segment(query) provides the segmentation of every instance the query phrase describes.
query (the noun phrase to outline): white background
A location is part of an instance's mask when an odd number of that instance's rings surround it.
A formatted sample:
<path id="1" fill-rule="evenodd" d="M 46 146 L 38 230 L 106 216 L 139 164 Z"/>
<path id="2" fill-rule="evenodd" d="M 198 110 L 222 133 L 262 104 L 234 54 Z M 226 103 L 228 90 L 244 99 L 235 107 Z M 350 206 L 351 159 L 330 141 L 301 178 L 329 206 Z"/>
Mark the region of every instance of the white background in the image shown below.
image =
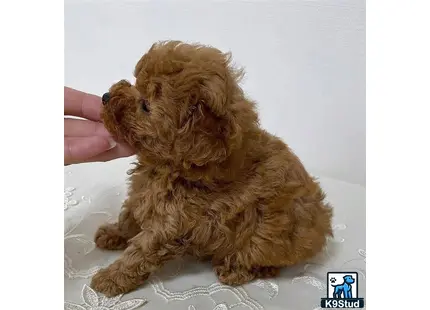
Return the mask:
<path id="1" fill-rule="evenodd" d="M 168 39 L 175 39 L 205 43 L 233 53 L 236 63 L 245 67 L 247 74 L 243 84 L 245 91 L 259 103 L 262 126 L 283 138 L 301 158 L 310 172 L 365 186 L 365 3 L 360 0 L 223 1 L 77 1 L 65 0 L 65 85 L 101 95 L 114 82 L 123 78 L 131 79 L 135 63 L 154 41 Z"/>

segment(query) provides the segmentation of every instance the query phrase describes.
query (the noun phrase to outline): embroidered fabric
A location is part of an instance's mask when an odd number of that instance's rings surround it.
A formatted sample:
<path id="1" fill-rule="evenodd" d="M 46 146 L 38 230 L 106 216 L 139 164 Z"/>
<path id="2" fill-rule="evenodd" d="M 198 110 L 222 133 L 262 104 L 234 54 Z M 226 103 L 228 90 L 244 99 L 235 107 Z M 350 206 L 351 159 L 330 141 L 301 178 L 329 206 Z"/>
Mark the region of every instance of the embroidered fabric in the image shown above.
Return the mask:
<path id="1" fill-rule="evenodd" d="M 111 263 L 119 256 L 118 252 L 103 251 L 96 248 L 92 238 L 101 223 L 116 221 L 122 203 L 126 196 L 126 172 L 130 167 L 131 159 L 122 159 L 107 163 L 85 164 L 65 167 L 64 213 L 65 229 L 64 235 L 65 293 L 64 310 L 121 310 L 148 309 L 226 310 L 230 309 L 271 310 L 283 309 L 306 310 L 320 310 L 320 299 L 327 296 L 326 274 L 330 271 L 359 272 L 359 297 L 365 298 L 366 261 L 365 240 L 365 187 L 327 178 L 320 177 L 321 184 L 334 208 L 334 237 L 320 256 L 305 264 L 284 269 L 279 277 L 266 280 L 257 280 L 240 287 L 230 287 L 219 283 L 211 269 L 210 264 L 197 262 L 190 258 L 186 258 L 168 263 L 164 268 L 149 278 L 146 284 L 136 291 L 113 298 L 107 298 L 93 290 L 88 286 L 93 275 L 101 268 Z"/>

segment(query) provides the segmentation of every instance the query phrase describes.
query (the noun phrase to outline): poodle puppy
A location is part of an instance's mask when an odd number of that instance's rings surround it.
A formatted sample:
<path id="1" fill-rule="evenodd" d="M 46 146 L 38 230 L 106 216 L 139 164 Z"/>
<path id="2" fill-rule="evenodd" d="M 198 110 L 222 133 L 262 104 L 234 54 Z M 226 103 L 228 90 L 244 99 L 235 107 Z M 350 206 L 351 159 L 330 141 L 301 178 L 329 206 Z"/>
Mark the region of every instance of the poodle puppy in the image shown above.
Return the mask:
<path id="1" fill-rule="evenodd" d="M 324 201 L 325 195 L 317 181 L 310 176 L 300 161 L 283 141 L 260 127 L 254 102 L 247 98 L 238 84 L 244 72 L 232 66 L 231 55 L 215 48 L 197 44 L 188 44 L 178 41 L 156 42 L 138 62 L 134 70 L 135 84 L 122 80 L 113 85 L 103 97 L 102 119 L 106 127 L 116 138 L 127 142 L 137 150 L 138 161 L 131 170 L 128 197 L 124 203 L 117 223 L 102 225 L 97 232 L 94 240 L 99 248 L 111 250 L 124 250 L 120 258 L 94 276 L 90 286 L 109 297 L 129 292 L 141 286 L 147 278 L 169 260 L 185 255 L 191 255 L 199 259 L 210 260 L 220 282 L 229 285 L 241 285 L 254 279 L 276 276 L 282 267 L 304 262 L 322 250 L 331 234 L 332 207 Z"/>

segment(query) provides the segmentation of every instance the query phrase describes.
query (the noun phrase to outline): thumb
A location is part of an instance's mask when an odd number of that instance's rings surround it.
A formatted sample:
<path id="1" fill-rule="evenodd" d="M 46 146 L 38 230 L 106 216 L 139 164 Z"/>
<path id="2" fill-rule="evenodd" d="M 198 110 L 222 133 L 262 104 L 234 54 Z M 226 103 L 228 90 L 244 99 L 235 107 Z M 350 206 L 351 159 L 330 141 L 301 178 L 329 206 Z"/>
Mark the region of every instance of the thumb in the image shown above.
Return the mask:
<path id="1" fill-rule="evenodd" d="M 88 137 L 64 137 L 64 163 L 65 165 L 83 162 L 90 158 L 98 155 L 106 151 L 115 147 L 116 143 L 111 137 L 94 136 Z"/>

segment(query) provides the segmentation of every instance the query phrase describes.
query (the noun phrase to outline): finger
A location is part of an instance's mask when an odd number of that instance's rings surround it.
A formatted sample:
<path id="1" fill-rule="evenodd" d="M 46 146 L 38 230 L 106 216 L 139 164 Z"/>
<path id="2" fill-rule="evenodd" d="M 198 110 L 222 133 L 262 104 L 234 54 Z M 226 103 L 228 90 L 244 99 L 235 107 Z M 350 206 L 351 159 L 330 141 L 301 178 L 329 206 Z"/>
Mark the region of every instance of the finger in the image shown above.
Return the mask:
<path id="1" fill-rule="evenodd" d="M 119 144 L 117 144 L 117 146 L 107 151 L 97 155 L 87 160 L 86 162 L 105 162 L 120 158 L 128 157 L 134 155 L 135 153 L 132 149 L 132 148 L 127 145 Z"/>
<path id="2" fill-rule="evenodd" d="M 110 137 L 104 137 L 95 136 L 91 137 L 87 137 L 77 138 L 65 137 L 64 142 L 64 161 L 65 165 L 76 163 L 84 162 L 90 158 L 102 153 L 116 146 L 116 142 L 114 142 Z"/>
<path id="3" fill-rule="evenodd" d="M 69 119 L 65 118 L 64 121 L 64 136 L 74 137 L 97 136 L 106 136 L 104 137 L 110 136 L 109 132 L 106 129 L 102 123 L 86 120 L 73 119 Z"/>
<path id="4" fill-rule="evenodd" d="M 95 95 L 90 94 L 73 89 L 72 88 L 64 87 L 64 115 L 67 115 L 80 117 L 95 121 L 100 121 L 101 102 L 101 98 Z"/>

